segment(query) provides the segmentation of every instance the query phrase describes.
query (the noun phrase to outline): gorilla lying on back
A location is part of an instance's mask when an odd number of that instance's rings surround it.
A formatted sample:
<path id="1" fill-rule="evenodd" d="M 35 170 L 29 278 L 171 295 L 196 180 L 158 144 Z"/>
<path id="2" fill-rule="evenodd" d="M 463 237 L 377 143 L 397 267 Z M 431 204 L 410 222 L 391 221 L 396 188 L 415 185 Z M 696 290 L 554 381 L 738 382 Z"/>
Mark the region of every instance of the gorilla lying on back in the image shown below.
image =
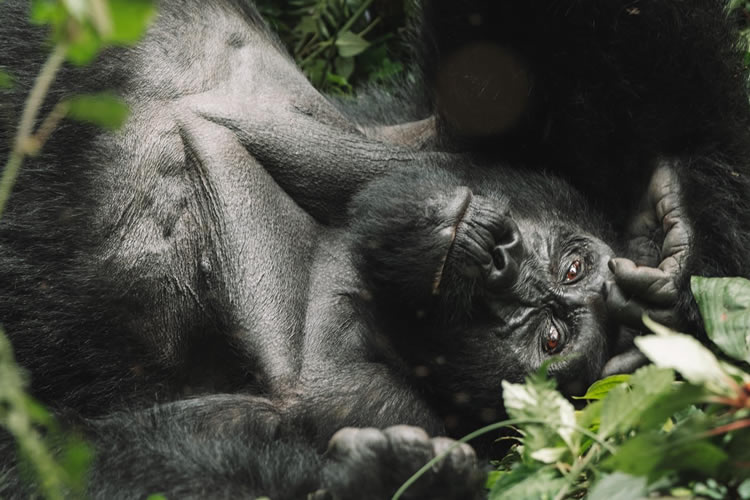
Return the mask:
<path id="1" fill-rule="evenodd" d="M 123 130 L 113 134 L 70 122 L 55 132 L 43 155 L 27 162 L 0 228 L 0 314 L 20 362 L 30 373 L 34 395 L 72 420 L 95 444 L 98 452 L 90 483 L 90 495 L 112 499 L 164 492 L 168 497 L 268 495 L 293 499 L 324 486 L 342 498 L 382 498 L 450 441 L 424 433 L 454 436 L 500 415 L 501 379 L 518 381 L 556 353 L 564 356 L 551 367 L 565 389 L 579 390 L 597 377 L 610 353 L 610 326 L 602 293 L 611 254 L 606 226 L 567 184 L 548 176 L 474 165 L 459 155 L 419 152 L 368 140 L 311 87 L 265 29 L 252 5 L 240 0 L 161 2 L 159 19 L 137 49 L 108 51 L 91 69 L 65 68 L 49 106 L 68 93 L 114 87 L 128 102 L 132 114 Z M 43 56 L 39 31 L 25 26 L 25 1 L 4 1 L 1 63 L 18 77 L 19 85 L 2 98 L 2 144 L 7 144 L 26 89 Z M 483 486 L 470 448 L 462 447 L 411 495 L 468 498 Z M 344 426 L 385 428 L 337 433 L 324 460 L 319 455 L 333 434 Z M 0 490 L 4 496 L 20 494 L 9 475 Z M 310 185 L 339 191 L 332 196 L 304 191 Z M 14 451 L 5 448 L 6 472 Z"/>
<path id="2" fill-rule="evenodd" d="M 501 377 L 516 380 L 556 352 L 565 357 L 552 368 L 565 389 L 577 390 L 598 375 L 611 350 L 611 326 L 602 295 L 613 237 L 568 184 L 542 174 L 497 166 L 497 157 L 523 167 L 542 165 L 569 175 L 578 157 L 562 153 L 593 148 L 582 167 L 635 150 L 626 165 L 643 168 L 639 161 L 679 150 L 655 132 L 653 143 L 633 134 L 611 139 L 606 149 L 561 139 L 559 122 L 535 121 L 475 163 L 464 155 L 419 151 L 369 139 L 310 86 L 265 28 L 253 6 L 245 0 L 164 2 L 157 22 L 137 49 L 108 51 L 93 68 L 64 70 L 49 106 L 68 93 L 113 87 L 127 99 L 133 114 L 123 130 L 113 135 L 69 122 L 53 136 L 43 155 L 27 163 L 0 229 L 0 315 L 21 363 L 31 372 L 33 393 L 51 407 L 88 418 L 78 422 L 100 452 L 92 474 L 91 495 L 109 498 L 161 491 L 172 497 L 268 494 L 275 498 L 296 498 L 323 486 L 342 498 L 381 498 L 448 441 L 408 427 L 341 431 L 324 458 L 318 455 L 332 434 L 343 426 L 419 425 L 430 433 L 455 435 L 498 415 Z M 715 218 L 699 207 L 679 214 L 653 202 L 642 213 L 659 226 L 645 240 L 670 250 L 647 263 L 655 266 L 689 243 L 688 263 L 707 262 L 709 273 L 739 270 L 743 261 L 736 249 L 746 233 L 720 234 L 728 249 L 728 264 L 714 264 L 705 237 L 719 230 L 699 225 Z M 2 2 L 0 64 L 18 76 L 19 86 L 3 98 L 0 114 L 2 143 L 7 145 L 27 87 L 44 55 L 39 43 L 44 35 L 26 26 L 23 1 Z M 469 497 L 480 488 L 470 450 L 462 448 L 411 494 L 415 497 Z M 703 168 L 686 171 L 680 164 L 623 183 L 623 192 L 645 193 L 650 175 L 656 201 L 694 190 Z M 437 146 L 487 151 L 487 143 L 444 123 L 446 102 L 438 100 Z M 734 179 L 721 176 L 715 206 L 722 207 L 745 192 L 744 169 Z M 579 2 L 564 26 L 598 26 L 599 8 Z M 543 88 L 569 90 L 562 101 L 576 103 L 576 71 L 549 79 Z M 636 297 L 673 311 L 677 298 L 646 286 Z M 553 96 L 530 110 L 550 109 L 558 120 L 569 116 Z M 429 21 L 444 38 L 451 35 L 450 14 Z M 606 103 L 594 102 L 569 120 L 606 113 Z M 664 110 L 651 99 L 633 108 L 641 117 Z M 575 45 L 568 58 L 583 64 L 588 53 Z M 721 86 L 740 81 L 720 71 Z M 731 216 L 732 227 L 740 231 L 747 220 Z M 626 111 L 611 122 L 626 127 Z M 524 2 L 496 2 L 522 10 Z M 491 23 L 492 15 L 465 18 Z M 671 206 L 684 211 L 680 196 Z M 460 30 L 455 43 L 468 40 Z"/>

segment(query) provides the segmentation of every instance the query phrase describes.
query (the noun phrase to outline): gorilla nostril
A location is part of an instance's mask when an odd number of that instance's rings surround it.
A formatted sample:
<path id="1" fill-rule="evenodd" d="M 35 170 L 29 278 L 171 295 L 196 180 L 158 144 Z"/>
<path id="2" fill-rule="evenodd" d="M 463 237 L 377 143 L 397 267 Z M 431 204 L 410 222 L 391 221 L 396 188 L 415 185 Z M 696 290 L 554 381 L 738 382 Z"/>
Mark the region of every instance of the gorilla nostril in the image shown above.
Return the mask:
<path id="1" fill-rule="evenodd" d="M 518 263 L 509 253 L 505 247 L 497 246 L 492 253 L 494 267 L 489 274 L 488 279 L 488 287 L 496 291 L 503 289 L 509 289 L 517 282 L 519 274 L 519 268 Z"/>
<path id="2" fill-rule="evenodd" d="M 492 253 L 493 263 L 496 269 L 501 270 L 505 268 L 507 263 L 507 259 L 506 258 L 505 253 L 501 247 L 495 247 Z"/>

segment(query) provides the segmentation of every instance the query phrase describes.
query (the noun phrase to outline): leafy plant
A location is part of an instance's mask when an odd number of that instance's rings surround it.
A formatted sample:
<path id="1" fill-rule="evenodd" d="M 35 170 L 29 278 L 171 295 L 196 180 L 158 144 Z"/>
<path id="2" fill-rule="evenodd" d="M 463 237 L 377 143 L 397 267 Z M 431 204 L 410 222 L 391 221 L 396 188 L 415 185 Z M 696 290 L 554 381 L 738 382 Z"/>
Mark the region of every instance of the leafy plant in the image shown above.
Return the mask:
<path id="1" fill-rule="evenodd" d="M 591 500 L 621 500 L 698 495 L 709 498 L 750 498 L 750 374 L 745 369 L 750 353 L 750 281 L 739 278 L 694 278 L 691 283 L 711 340 L 732 362 L 721 360 L 693 337 L 672 331 L 644 317 L 644 322 L 656 334 L 636 338 L 635 343 L 653 363 L 629 375 L 619 375 L 595 382 L 582 398 L 591 401 L 582 411 L 576 412 L 545 376 L 546 369 L 527 378 L 525 384 L 503 383 L 503 397 L 506 410 L 511 419 L 475 432 L 460 441 L 465 441 L 501 426 L 514 425 L 519 433 L 518 441 L 488 483 L 490 500 L 587 498 Z"/>
<path id="2" fill-rule="evenodd" d="M 363 0 L 290 0 L 283 9 L 274 0 L 260 0 L 258 4 L 262 13 L 272 24 L 302 70 L 314 85 L 329 93 L 350 94 L 354 85 L 366 82 L 386 82 L 393 76 L 402 72 L 405 67 L 397 60 L 403 55 L 397 42 L 404 25 L 410 0 L 389 1 Z"/>

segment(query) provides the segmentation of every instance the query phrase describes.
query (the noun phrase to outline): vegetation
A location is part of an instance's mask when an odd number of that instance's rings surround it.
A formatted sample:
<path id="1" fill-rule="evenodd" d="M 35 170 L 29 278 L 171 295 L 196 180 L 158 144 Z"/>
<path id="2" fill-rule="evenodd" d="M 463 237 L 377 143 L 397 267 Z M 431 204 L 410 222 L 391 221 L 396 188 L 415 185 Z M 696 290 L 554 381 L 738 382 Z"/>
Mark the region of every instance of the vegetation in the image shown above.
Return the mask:
<path id="1" fill-rule="evenodd" d="M 283 3 L 276 0 L 258 0 L 258 4 L 262 13 L 274 27 L 302 70 L 315 86 L 326 92 L 334 94 L 351 94 L 354 88 L 368 83 L 381 84 L 388 83 L 396 76 L 405 72 L 401 61 L 406 58 L 402 43 L 405 36 L 407 20 L 415 4 L 413 0 L 289 0 Z"/>

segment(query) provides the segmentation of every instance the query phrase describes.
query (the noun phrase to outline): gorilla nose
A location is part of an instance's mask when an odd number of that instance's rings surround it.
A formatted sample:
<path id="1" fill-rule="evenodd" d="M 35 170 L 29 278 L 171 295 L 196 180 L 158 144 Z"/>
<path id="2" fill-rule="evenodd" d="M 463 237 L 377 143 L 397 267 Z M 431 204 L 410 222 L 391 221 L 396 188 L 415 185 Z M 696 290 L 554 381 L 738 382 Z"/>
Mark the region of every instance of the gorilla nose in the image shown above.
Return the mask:
<path id="1" fill-rule="evenodd" d="M 518 279 L 520 263 L 524 256 L 525 251 L 521 234 L 515 222 L 509 217 L 507 217 L 503 233 L 496 237 L 496 245 L 492 251 L 492 267 L 488 279 L 490 288 L 495 290 L 508 288 L 515 284 Z"/>

